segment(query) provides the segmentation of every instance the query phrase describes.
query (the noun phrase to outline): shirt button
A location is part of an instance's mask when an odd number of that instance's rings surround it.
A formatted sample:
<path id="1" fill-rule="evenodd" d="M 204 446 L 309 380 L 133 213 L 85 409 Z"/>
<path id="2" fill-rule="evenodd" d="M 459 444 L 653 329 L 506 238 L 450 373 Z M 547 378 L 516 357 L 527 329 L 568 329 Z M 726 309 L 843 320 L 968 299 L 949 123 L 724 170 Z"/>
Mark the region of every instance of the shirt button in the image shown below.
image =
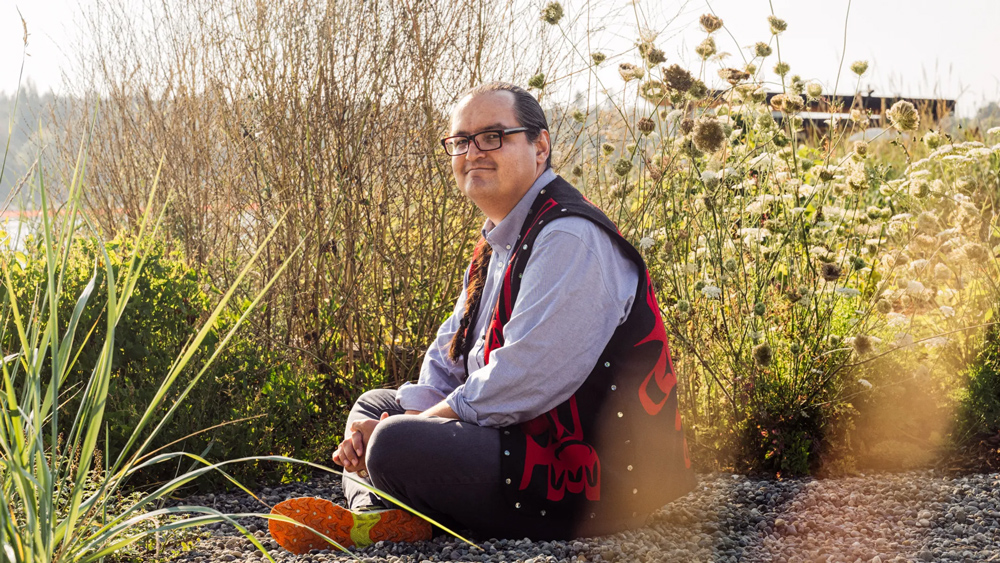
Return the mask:
<path id="1" fill-rule="evenodd" d="M 505 456 L 509 456 L 510 454 L 509 450 L 505 450 L 504 453 Z"/>
<path id="2" fill-rule="evenodd" d="M 527 250 L 528 249 L 528 245 L 526 244 L 521 247 L 525 250 Z"/>
<path id="3" fill-rule="evenodd" d="M 638 489 L 633 489 L 633 494 L 637 494 L 638 493 Z"/>
<path id="4" fill-rule="evenodd" d="M 591 513 L 590 516 L 590 518 L 593 518 L 591 519 L 595 518 L 595 513 Z"/>
<path id="5" fill-rule="evenodd" d="M 545 510 L 541 510 L 540 513 L 541 516 L 545 516 L 546 515 L 546 511 Z"/>
<path id="6" fill-rule="evenodd" d="M 522 505 L 518 502 L 516 503 L 515 504 L 515 508 L 520 508 L 521 506 Z"/>
<path id="7" fill-rule="evenodd" d="M 616 389 L 616 385 L 612 385 L 611 388 L 612 391 L 615 391 Z"/>
<path id="8" fill-rule="evenodd" d="M 624 416 L 624 413 L 620 411 L 617 414 L 618 417 L 621 418 Z"/>
<path id="9" fill-rule="evenodd" d="M 609 368 L 611 364 L 609 363 L 611 362 L 605 362 L 604 366 L 607 368 Z"/>
<path id="10" fill-rule="evenodd" d="M 507 246 L 506 244 L 506 249 L 509 250 L 511 249 L 511 245 L 509 243 Z"/>
<path id="11" fill-rule="evenodd" d="M 545 189 L 542 189 L 540 192 L 540 194 L 544 194 L 545 193 Z"/>
<path id="12" fill-rule="evenodd" d="M 504 433 L 504 435 L 509 435 L 510 433 L 510 431 L 509 430 L 505 430 Z"/>
<path id="13" fill-rule="evenodd" d="M 511 479 L 509 478 L 508 477 L 505 481 L 507 485 L 511 484 Z"/>
<path id="14" fill-rule="evenodd" d="M 633 466 L 632 465 L 628 465 L 627 468 L 628 471 L 632 471 L 633 470 Z M 508 484 L 510 482 L 509 478 L 508 480 Z"/>

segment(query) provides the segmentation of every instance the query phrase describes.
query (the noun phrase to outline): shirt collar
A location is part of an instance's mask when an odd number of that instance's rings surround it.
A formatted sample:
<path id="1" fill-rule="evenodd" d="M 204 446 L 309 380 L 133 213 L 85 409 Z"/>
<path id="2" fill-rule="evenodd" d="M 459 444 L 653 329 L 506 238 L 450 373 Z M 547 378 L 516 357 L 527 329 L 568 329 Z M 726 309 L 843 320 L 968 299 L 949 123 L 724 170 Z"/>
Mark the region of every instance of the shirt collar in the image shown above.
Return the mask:
<path id="1" fill-rule="evenodd" d="M 552 168 L 547 168 L 535 181 L 529 189 L 514 207 L 499 224 L 494 224 L 491 219 L 487 218 L 482 229 L 483 236 L 494 249 L 501 248 L 507 248 L 516 243 L 521 228 L 530 211 L 530 207 L 544 187 L 557 177 Z"/>

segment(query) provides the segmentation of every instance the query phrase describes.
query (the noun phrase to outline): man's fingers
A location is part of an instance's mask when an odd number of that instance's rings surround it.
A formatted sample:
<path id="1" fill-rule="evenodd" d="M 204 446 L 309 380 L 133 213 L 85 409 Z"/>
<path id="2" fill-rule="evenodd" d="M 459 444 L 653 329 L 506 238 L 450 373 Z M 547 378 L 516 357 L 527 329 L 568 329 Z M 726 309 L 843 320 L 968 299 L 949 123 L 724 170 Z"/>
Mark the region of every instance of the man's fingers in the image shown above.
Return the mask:
<path id="1" fill-rule="evenodd" d="M 384 420 L 389 417 L 389 413 L 388 412 L 384 412 L 381 416 L 379 420 Z"/>

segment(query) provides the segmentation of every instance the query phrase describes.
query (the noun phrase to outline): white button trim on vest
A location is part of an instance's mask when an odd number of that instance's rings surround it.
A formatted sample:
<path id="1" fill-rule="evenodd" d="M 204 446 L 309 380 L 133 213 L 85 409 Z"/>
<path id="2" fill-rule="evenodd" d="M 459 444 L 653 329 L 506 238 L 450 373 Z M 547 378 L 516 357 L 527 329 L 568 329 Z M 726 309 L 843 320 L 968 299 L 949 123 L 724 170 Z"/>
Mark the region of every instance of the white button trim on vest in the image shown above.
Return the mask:
<path id="1" fill-rule="evenodd" d="M 509 243 L 507 246 L 506 244 L 506 249 L 509 250 L 511 249 L 511 245 Z"/>

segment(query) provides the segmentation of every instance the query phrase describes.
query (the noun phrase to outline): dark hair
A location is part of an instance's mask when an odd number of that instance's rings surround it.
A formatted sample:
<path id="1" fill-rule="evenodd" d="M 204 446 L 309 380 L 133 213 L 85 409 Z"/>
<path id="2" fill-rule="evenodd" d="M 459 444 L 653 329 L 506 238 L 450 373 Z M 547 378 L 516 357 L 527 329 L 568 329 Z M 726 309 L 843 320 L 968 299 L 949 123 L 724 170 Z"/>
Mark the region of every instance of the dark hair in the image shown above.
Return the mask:
<path id="1" fill-rule="evenodd" d="M 491 92 L 509 92 L 513 94 L 515 99 L 514 104 L 515 115 L 519 126 L 527 127 L 526 136 L 530 142 L 536 142 L 542 130 L 548 131 L 547 121 L 544 112 L 536 98 L 524 89 L 509 83 L 496 81 L 479 85 L 467 90 L 461 98 L 472 97 Z M 546 168 L 551 168 L 551 147 L 546 163 Z"/>
<path id="2" fill-rule="evenodd" d="M 460 324 L 451 341 L 449 349 L 449 357 L 456 362 L 466 353 L 467 344 L 477 316 L 492 254 L 492 247 L 481 237 L 474 250 L 472 263 L 469 270 L 469 277 L 466 289 L 465 309 Z"/>

